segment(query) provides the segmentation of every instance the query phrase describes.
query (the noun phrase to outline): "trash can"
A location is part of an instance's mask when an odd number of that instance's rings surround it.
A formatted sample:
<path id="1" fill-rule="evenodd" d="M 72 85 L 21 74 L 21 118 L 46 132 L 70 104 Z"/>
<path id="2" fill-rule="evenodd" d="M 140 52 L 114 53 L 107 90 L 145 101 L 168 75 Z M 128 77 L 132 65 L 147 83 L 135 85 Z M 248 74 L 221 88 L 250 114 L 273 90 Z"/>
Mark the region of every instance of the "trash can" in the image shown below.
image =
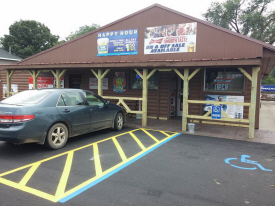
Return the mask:
<path id="1" fill-rule="evenodd" d="M 194 133 L 195 129 L 195 124 L 193 123 L 188 123 L 188 132 L 190 133 Z"/>

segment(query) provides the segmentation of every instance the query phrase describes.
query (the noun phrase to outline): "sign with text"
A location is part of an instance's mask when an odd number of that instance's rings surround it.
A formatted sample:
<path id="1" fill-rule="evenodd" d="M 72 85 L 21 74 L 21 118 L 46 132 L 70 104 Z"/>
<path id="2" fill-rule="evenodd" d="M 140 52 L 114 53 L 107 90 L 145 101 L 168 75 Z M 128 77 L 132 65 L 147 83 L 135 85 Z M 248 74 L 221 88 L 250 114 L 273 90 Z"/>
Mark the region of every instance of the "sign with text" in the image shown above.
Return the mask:
<path id="1" fill-rule="evenodd" d="M 205 100 L 208 101 L 215 101 L 220 102 L 221 109 L 231 118 L 234 118 L 243 119 L 243 106 L 241 105 L 235 105 L 227 104 L 229 105 L 223 104 L 221 103 L 223 102 L 244 102 L 244 96 L 240 96 L 222 95 L 213 95 L 208 94 L 206 95 L 205 96 Z M 208 112 L 209 111 L 213 108 L 213 104 L 207 104 L 207 102 L 204 106 L 204 113 Z M 223 117 L 224 117 L 224 115 L 220 116 Z"/>
<path id="2" fill-rule="evenodd" d="M 55 78 L 51 77 L 38 77 L 37 80 L 37 89 L 48 88 L 55 88 L 56 86 L 56 82 Z M 33 78 L 31 77 L 29 77 L 29 89 L 33 89 Z M 61 88 L 64 88 L 64 77 L 61 77 L 61 82 L 60 84 Z"/>
<path id="3" fill-rule="evenodd" d="M 212 105 L 212 115 L 211 113 L 212 119 L 221 119 L 221 106 L 217 105 Z"/>
<path id="4" fill-rule="evenodd" d="M 89 78 L 89 89 L 98 89 L 98 79 L 96 78 Z M 108 90 L 108 78 L 103 78 L 102 81 L 102 86 L 103 90 Z"/>
<path id="5" fill-rule="evenodd" d="M 108 32 L 101 32 L 97 33 L 97 56 L 106 56 L 127 55 L 134 55 L 138 54 L 138 29 L 131 29 L 129 30 L 112 31 Z"/>
<path id="6" fill-rule="evenodd" d="M 187 23 L 167 25 L 151 27 L 147 27 L 145 30 L 144 51 L 144 54 L 150 54 L 173 53 L 196 52 L 196 42 L 197 26 L 197 22 Z"/>
<path id="7" fill-rule="evenodd" d="M 261 85 L 261 91 L 274 92 L 275 92 L 275 85 Z"/>

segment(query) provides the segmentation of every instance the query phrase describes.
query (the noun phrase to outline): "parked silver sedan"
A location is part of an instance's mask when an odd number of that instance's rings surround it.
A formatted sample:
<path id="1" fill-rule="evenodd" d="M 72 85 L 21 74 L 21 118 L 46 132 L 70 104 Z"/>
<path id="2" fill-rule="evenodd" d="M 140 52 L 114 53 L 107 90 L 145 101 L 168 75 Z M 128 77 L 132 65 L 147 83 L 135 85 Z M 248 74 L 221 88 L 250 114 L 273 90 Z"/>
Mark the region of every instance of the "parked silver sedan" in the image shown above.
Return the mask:
<path id="1" fill-rule="evenodd" d="M 5 141 L 17 144 L 36 142 L 52 149 L 60 149 L 65 145 L 69 137 L 75 136 L 107 128 L 112 128 L 116 130 L 121 130 L 126 119 L 124 109 L 107 101 L 90 91 L 78 89 L 43 89 L 39 90 L 29 90 L 21 92 L 0 102 L 0 141 Z"/>

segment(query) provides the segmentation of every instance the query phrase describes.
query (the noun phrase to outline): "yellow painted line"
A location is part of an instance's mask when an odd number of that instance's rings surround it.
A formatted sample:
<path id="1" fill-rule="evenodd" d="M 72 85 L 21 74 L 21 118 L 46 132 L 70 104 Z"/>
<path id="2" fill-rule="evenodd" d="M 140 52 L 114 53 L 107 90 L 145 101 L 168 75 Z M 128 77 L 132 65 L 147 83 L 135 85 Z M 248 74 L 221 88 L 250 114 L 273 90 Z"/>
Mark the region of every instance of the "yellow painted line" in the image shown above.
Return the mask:
<path id="1" fill-rule="evenodd" d="M 57 188 L 55 196 L 59 196 L 63 194 L 64 194 L 67 183 L 71 169 L 73 158 L 74 151 L 70 151 L 67 156 L 67 158 L 63 171 L 61 178 L 59 182 L 59 184 Z"/>
<path id="2" fill-rule="evenodd" d="M 36 189 L 31 188 L 26 186 L 19 185 L 18 183 L 15 183 L 11 181 L 1 178 L 0 179 L 0 183 L 4 184 L 11 187 L 18 189 L 23 191 L 37 196 L 51 201 L 54 201 L 54 196 L 38 190 Z M 57 202 L 56 200 L 55 202 Z"/>
<path id="3" fill-rule="evenodd" d="M 19 185 L 25 186 L 29 180 L 36 170 L 40 165 L 42 163 L 37 163 L 33 165 L 21 180 L 19 183 Z"/>
<path id="4" fill-rule="evenodd" d="M 136 129 L 134 130 L 117 135 L 103 140 L 86 145 L 69 151 L 53 156 L 36 162 L 23 166 L 19 168 L 17 168 L 13 170 L 8 171 L 4 173 L 0 174 L 0 177 L 7 175 L 20 170 L 33 166 L 33 164 L 46 162 L 46 161 L 65 155 L 69 153 L 67 152 L 74 151 L 75 151 L 83 149 L 93 145 L 94 144 L 95 144 L 109 140 L 113 138 L 114 137 L 118 137 L 129 133 L 132 132 L 139 130 L 141 129 Z"/>
<path id="5" fill-rule="evenodd" d="M 100 176 L 102 173 L 102 169 L 100 159 L 98 147 L 98 144 L 94 144 L 93 147 L 94 155 L 94 159 L 96 174 L 96 176 Z"/>
<path id="6" fill-rule="evenodd" d="M 145 130 L 149 131 L 147 130 L 159 132 L 163 132 L 175 134 L 179 134 L 177 132 L 165 131 L 161 130 L 147 129 Z M 141 127 L 140 130 L 142 129 Z"/>
<path id="7" fill-rule="evenodd" d="M 147 148 L 146 149 L 140 141 L 132 132 L 137 131 L 142 129 L 136 129 L 112 137 L 77 148 L 45 159 L 38 161 L 4 173 L 0 174 L 0 183 L 4 184 L 6 185 L 23 191 L 37 196 L 51 201 L 56 202 L 65 197 L 80 189 L 86 185 L 94 181 L 107 174 L 113 170 L 130 161 L 138 156 L 169 138 L 174 135 L 180 133 L 172 132 L 168 132 L 173 134 L 164 139 L 154 144 Z M 63 173 L 56 192 L 55 196 L 51 195 L 39 190 L 23 185 L 26 184 L 34 173 L 41 163 L 51 160 L 58 157 L 62 156 L 67 154 L 67 160 L 64 167 Z M 121 153 L 119 152 L 123 161 L 111 168 L 103 172 L 102 173 L 102 169 L 99 157 L 99 153 L 97 144 L 111 139 L 115 142 L 117 137 L 121 136 L 126 134 L 130 134 L 132 136 L 142 149 L 142 151 L 133 156 L 128 159 L 127 158 L 118 142 L 116 145 L 118 150 L 121 150 Z M 86 148 L 91 146 L 95 147 L 94 148 L 94 157 L 96 172 L 96 176 L 77 186 L 66 192 L 65 191 L 66 186 L 70 171 L 73 158 L 73 152 L 79 150 Z M 2 178 L 1 177 L 23 169 L 27 168 L 31 167 L 27 173 L 20 182 L 21 183 L 16 183 L 6 179 Z M 148 129 L 153 131 L 164 132 L 163 131 Z"/>
<path id="8" fill-rule="evenodd" d="M 146 149 L 139 139 L 131 132 L 129 134 L 131 135 L 140 147 L 143 151 L 146 150 Z"/>
<path id="9" fill-rule="evenodd" d="M 174 134 L 173 134 L 168 137 L 162 140 L 161 141 L 150 146 L 143 151 L 141 151 L 138 153 L 129 158 L 128 158 L 126 162 L 122 162 L 114 166 L 113 167 L 106 170 L 99 176 L 94 177 L 86 181 L 72 189 L 65 192 L 62 198 L 55 199 L 55 203 L 56 202 L 65 197 L 77 191 L 94 181 L 105 175 L 114 170 L 118 168 L 124 164 L 134 159 L 143 153 L 144 153 L 157 145 L 165 141 L 170 138 L 170 137 L 176 135 Z M 178 134 L 180 133 L 175 133 Z"/>
<path id="10" fill-rule="evenodd" d="M 166 133 L 166 132 L 160 131 L 162 133 L 167 136 L 171 136 Z"/>
<path id="11" fill-rule="evenodd" d="M 159 140 L 155 138 L 155 137 L 145 130 L 144 129 L 140 129 L 144 132 L 154 140 L 156 141 L 154 142 L 159 142 Z"/>
<path id="12" fill-rule="evenodd" d="M 123 150 L 118 142 L 116 138 L 112 138 L 113 141 L 120 155 L 123 162 L 127 160 L 127 158 Z"/>

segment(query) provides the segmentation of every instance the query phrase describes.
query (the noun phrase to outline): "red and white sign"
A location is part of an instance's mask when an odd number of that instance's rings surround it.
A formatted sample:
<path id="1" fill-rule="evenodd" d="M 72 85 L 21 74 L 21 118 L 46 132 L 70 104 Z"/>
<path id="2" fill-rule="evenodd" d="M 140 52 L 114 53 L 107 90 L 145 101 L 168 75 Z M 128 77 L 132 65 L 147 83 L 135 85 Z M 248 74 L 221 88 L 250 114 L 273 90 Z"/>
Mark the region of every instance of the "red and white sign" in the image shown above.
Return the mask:
<path id="1" fill-rule="evenodd" d="M 89 89 L 98 89 L 98 79 L 96 78 L 89 78 Z M 102 82 L 103 86 L 103 90 L 108 90 L 108 78 L 103 78 Z"/>
<path id="2" fill-rule="evenodd" d="M 37 87 L 38 89 L 47 88 L 55 88 L 56 83 L 55 78 L 51 77 L 38 77 L 37 80 Z M 29 89 L 33 89 L 33 78 L 31 77 L 29 77 Z M 61 88 L 64 88 L 64 77 L 61 77 Z"/>

